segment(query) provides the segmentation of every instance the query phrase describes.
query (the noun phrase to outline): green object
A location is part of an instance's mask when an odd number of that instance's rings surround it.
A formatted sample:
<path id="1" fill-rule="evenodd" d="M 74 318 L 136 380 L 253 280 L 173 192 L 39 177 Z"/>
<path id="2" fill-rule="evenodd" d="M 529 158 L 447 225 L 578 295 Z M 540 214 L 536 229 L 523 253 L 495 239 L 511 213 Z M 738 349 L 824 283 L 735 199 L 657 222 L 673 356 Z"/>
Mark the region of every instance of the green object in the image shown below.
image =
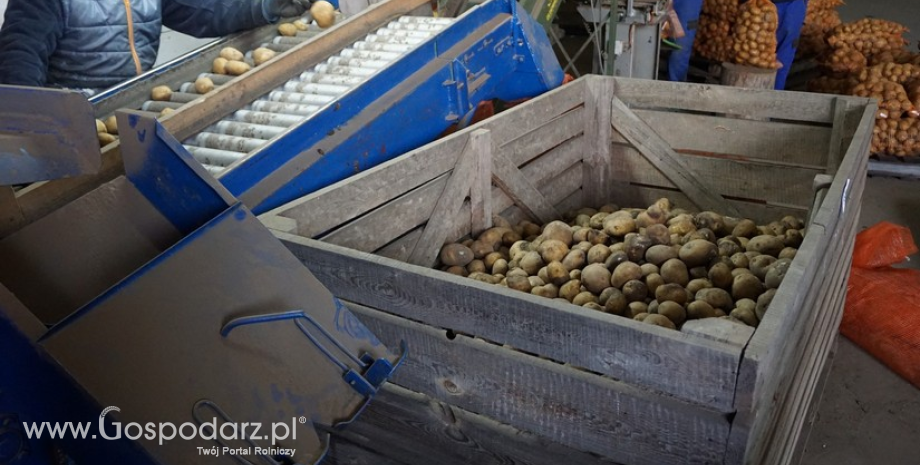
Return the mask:
<path id="1" fill-rule="evenodd" d="M 518 0 L 519 6 L 526 10 L 530 16 L 537 20 L 545 29 L 549 29 L 556 15 L 563 0 Z"/>

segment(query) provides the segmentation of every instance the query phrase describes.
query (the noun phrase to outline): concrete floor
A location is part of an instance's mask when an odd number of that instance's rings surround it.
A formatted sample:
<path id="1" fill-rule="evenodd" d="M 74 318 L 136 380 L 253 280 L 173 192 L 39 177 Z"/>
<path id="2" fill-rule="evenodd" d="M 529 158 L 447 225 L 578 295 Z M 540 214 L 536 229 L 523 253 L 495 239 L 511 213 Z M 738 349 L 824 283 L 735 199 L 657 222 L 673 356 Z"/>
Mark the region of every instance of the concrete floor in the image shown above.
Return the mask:
<path id="1" fill-rule="evenodd" d="M 860 348 L 841 336 L 838 350 L 801 464 L 814 465 L 854 465 L 861 464 L 912 465 L 920 464 L 920 391 L 896 375 Z M 867 227 L 884 220 L 908 226 L 920 242 L 920 182 L 881 178 L 870 178 L 865 192 L 860 226 Z M 847 5 L 840 9 L 844 21 L 871 16 L 903 22 L 911 29 L 911 49 L 920 37 L 920 4 L 915 0 L 848 0 Z M 920 269 L 920 254 L 907 266 Z"/>

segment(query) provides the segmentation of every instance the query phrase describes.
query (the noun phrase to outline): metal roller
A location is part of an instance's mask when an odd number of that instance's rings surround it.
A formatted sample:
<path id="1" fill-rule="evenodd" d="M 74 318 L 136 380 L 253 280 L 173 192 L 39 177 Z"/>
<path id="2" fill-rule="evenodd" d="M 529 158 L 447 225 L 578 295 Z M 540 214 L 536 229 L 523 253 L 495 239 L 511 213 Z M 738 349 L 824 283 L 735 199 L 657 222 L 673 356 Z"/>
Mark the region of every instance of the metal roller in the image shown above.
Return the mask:
<path id="1" fill-rule="evenodd" d="M 208 73 L 203 73 L 198 76 L 198 78 L 208 78 L 212 80 L 216 85 L 222 85 L 228 83 L 237 77 L 236 76 L 224 75 L 220 74 Z"/>
<path id="2" fill-rule="evenodd" d="M 332 57 L 327 62 L 328 64 L 352 67 L 372 69 L 379 69 L 387 66 L 390 62 L 379 60 L 373 60 L 354 58 Z"/>
<path id="3" fill-rule="evenodd" d="M 358 76 L 365 77 L 370 76 L 378 72 L 378 69 L 368 68 L 364 68 L 353 66 L 343 66 L 322 64 L 324 65 L 317 65 L 315 69 L 319 72 L 331 74 Z"/>
<path id="4" fill-rule="evenodd" d="M 297 116 L 279 113 L 245 110 L 238 110 L 230 115 L 230 119 L 237 121 L 242 121 L 257 124 L 275 126 L 286 128 L 298 124 L 304 120 L 305 116 Z"/>
<path id="5" fill-rule="evenodd" d="M 272 42 L 276 44 L 297 45 L 306 41 L 310 39 L 308 37 L 304 37 L 292 36 L 294 37 L 286 36 L 279 36 L 274 38 Z"/>
<path id="6" fill-rule="evenodd" d="M 340 56 L 347 58 L 358 58 L 376 60 L 392 61 L 398 58 L 401 54 L 393 52 L 377 51 L 357 50 L 352 48 L 348 48 L 341 51 Z"/>
<path id="7" fill-rule="evenodd" d="M 213 174 L 217 174 L 225 170 L 226 168 L 222 166 L 216 166 L 208 164 L 203 164 L 204 168 L 209 171 L 209 173 Z"/>
<path id="8" fill-rule="evenodd" d="M 141 110 L 146 111 L 157 113 L 162 112 L 164 109 L 169 108 L 174 110 L 179 108 L 185 104 L 176 102 L 156 101 L 147 101 L 142 105 Z"/>
<path id="9" fill-rule="evenodd" d="M 412 45 L 404 44 L 395 44 L 375 42 L 360 41 L 355 43 L 353 47 L 360 50 L 383 51 L 389 52 L 404 53 L 410 51 L 413 47 Z"/>
<path id="10" fill-rule="evenodd" d="M 287 44 L 282 44 L 268 43 L 261 46 L 267 48 L 274 51 L 278 53 L 282 53 L 294 48 L 297 45 Z"/>
<path id="11" fill-rule="evenodd" d="M 321 107 L 318 105 L 307 105 L 277 102 L 266 100 L 257 100 L 250 105 L 244 108 L 249 110 L 297 116 L 307 116 L 317 111 Z"/>
<path id="12" fill-rule="evenodd" d="M 387 27 L 389 29 L 403 30 L 416 31 L 424 31 L 437 32 L 444 29 L 444 26 L 438 25 L 424 24 L 406 23 L 402 23 L 394 21 L 390 23 Z"/>
<path id="13" fill-rule="evenodd" d="M 376 34 L 382 36 L 389 36 L 412 37 L 426 39 L 434 35 L 434 33 L 429 31 L 417 31 L 409 30 L 393 29 L 383 28 L 376 31 Z"/>
<path id="14" fill-rule="evenodd" d="M 221 134 L 250 138 L 269 140 L 279 135 L 284 132 L 285 128 L 276 126 L 263 125 L 245 122 L 233 121 L 228 121 L 224 120 L 217 123 L 208 130 Z"/>
<path id="15" fill-rule="evenodd" d="M 416 45 L 424 42 L 426 38 L 413 37 L 396 35 L 387 35 L 371 34 L 365 37 L 365 42 L 371 42 L 393 44 L 401 44 Z"/>
<path id="16" fill-rule="evenodd" d="M 308 94 L 284 91 L 273 91 L 268 95 L 269 100 L 281 102 L 321 105 L 328 103 L 334 100 L 334 97 L 325 95 Z"/>
<path id="17" fill-rule="evenodd" d="M 323 31 L 312 30 L 309 30 L 305 31 L 298 31 L 296 34 L 297 37 L 301 37 L 310 38 L 314 37 L 322 33 Z"/>
<path id="18" fill-rule="evenodd" d="M 183 103 L 187 103 L 201 97 L 201 94 L 195 93 L 186 92 L 185 88 L 184 90 L 185 85 L 184 83 L 180 92 L 173 92 L 170 97 L 171 102 Z M 194 90 L 194 84 L 190 87 Z"/>
<path id="19" fill-rule="evenodd" d="M 305 72 L 298 76 L 297 81 L 302 82 L 307 82 L 352 86 L 364 81 L 360 76 L 350 76 L 331 74 L 309 72 Z"/>
<path id="20" fill-rule="evenodd" d="M 242 152 L 237 152 L 192 146 L 186 146 L 189 152 L 196 160 L 205 165 L 210 165 L 216 168 L 222 169 L 245 156 L 246 154 Z"/>
<path id="21" fill-rule="evenodd" d="M 451 24 L 455 20 L 447 18 L 441 18 L 418 16 L 403 16 L 398 18 L 397 22 L 401 23 L 420 24 L 426 24 L 439 25 L 446 26 Z"/>
<path id="22" fill-rule="evenodd" d="M 209 132 L 202 132 L 185 143 L 188 145 L 231 151 L 244 152 L 251 152 L 261 147 L 266 144 L 266 140 L 226 135 Z"/>
<path id="23" fill-rule="evenodd" d="M 308 83 L 293 81 L 288 81 L 283 87 L 285 91 L 309 94 L 323 95 L 327 95 L 335 97 L 339 96 L 350 89 L 350 86 L 334 85 L 328 84 Z"/>

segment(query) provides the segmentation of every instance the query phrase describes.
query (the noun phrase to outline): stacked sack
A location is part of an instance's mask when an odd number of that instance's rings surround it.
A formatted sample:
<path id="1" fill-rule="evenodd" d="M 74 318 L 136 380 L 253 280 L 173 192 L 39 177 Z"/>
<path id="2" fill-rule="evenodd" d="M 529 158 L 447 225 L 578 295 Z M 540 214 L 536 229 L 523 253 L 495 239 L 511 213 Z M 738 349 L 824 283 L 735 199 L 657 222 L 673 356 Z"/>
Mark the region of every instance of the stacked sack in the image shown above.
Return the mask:
<path id="1" fill-rule="evenodd" d="M 776 58 L 777 44 L 776 33 L 779 23 L 777 8 L 770 0 L 751 0 L 740 6 L 738 19 L 732 31 L 734 56 L 734 63 L 766 69 L 778 69 L 783 66 Z"/>
<path id="2" fill-rule="evenodd" d="M 734 42 L 731 32 L 738 13 L 739 5 L 739 0 L 704 0 L 698 25 L 696 38 L 694 44 L 694 50 L 698 55 L 711 60 L 721 62 L 729 62 L 733 60 L 734 52 Z"/>
<path id="3" fill-rule="evenodd" d="M 909 157 L 920 156 L 920 56 L 905 49 L 907 42 L 904 38 L 907 28 L 897 23 L 879 19 L 866 18 L 855 22 L 839 25 L 828 33 L 825 39 L 828 48 L 818 60 L 824 75 L 812 81 L 809 85 L 810 91 L 874 98 L 879 102 L 876 125 L 873 132 L 872 153 Z"/>
<path id="4" fill-rule="evenodd" d="M 841 24 L 840 16 L 837 9 L 845 3 L 841 0 L 810 0 L 808 3 L 805 23 L 802 29 L 797 55 L 799 57 L 811 57 L 825 53 L 828 48 L 825 38 L 829 32 Z"/>

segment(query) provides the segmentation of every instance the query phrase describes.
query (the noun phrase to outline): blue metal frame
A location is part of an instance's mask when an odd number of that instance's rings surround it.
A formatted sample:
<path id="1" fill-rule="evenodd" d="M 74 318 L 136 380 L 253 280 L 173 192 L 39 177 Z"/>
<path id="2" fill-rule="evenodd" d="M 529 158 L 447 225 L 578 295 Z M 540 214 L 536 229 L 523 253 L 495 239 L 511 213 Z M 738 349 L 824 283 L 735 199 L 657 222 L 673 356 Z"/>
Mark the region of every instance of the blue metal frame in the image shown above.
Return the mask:
<path id="1" fill-rule="evenodd" d="M 479 102 L 492 99 L 513 100 L 538 95 L 560 85 L 565 77 L 544 31 L 525 11 L 519 11 L 514 0 L 491 0 L 468 11 L 439 35 L 400 58 L 398 62 L 370 78 L 367 82 L 330 104 L 309 120 L 223 174 L 219 180 L 257 214 L 279 206 L 430 142 L 446 129 L 474 112 Z"/>

